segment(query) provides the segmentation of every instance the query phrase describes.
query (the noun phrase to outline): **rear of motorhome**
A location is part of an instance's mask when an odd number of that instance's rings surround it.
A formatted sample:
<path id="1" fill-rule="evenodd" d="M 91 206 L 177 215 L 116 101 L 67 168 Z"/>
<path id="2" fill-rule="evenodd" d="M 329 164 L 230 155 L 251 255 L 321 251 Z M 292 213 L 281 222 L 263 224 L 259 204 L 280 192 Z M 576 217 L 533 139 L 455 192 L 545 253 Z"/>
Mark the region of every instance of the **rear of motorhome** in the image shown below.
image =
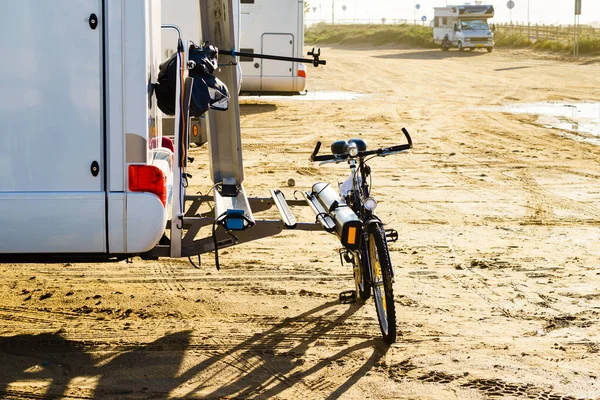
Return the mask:
<path id="1" fill-rule="evenodd" d="M 241 24 L 240 53 L 256 53 L 301 58 L 303 54 L 304 40 L 304 0 L 241 0 Z M 243 79 L 241 88 L 242 94 L 298 94 L 305 90 L 306 80 L 306 66 L 299 62 L 284 62 L 253 57 L 240 57 Z"/>
<path id="2" fill-rule="evenodd" d="M 218 267 L 218 250 L 277 234 L 284 229 L 323 230 L 319 222 L 296 223 L 288 206 L 306 204 L 305 200 L 285 200 L 280 190 L 271 190 L 271 197 L 248 197 L 245 192 L 238 93 L 239 73 L 232 50 L 236 48 L 235 3 L 239 0 L 204 0 L 199 2 L 200 38 L 212 45 L 199 47 L 179 35 L 181 27 L 161 25 L 161 0 L 4 0 L 0 22 L 7 35 L 0 36 L 0 48 L 12 56 L 0 65 L 0 262 L 115 261 L 137 256 L 147 259 L 188 257 L 214 251 Z M 211 195 L 185 193 L 190 179 L 188 164 L 194 161 L 188 154 L 190 117 L 206 115 Z M 161 27 L 178 32 L 167 44 L 177 51 L 169 60 L 161 42 Z M 162 114 L 173 115 L 173 141 L 162 134 Z M 282 219 L 258 219 L 253 215 L 277 206 Z M 315 65 L 326 63 L 315 56 Z M 195 31 L 187 33 L 195 41 Z"/>
<path id="3" fill-rule="evenodd" d="M 488 24 L 488 20 L 494 16 L 494 7 L 491 5 L 459 5 L 457 6 L 435 7 L 434 10 L 433 32 L 434 42 L 441 46 L 442 51 L 446 51 L 453 47 L 457 48 L 460 51 L 467 49 L 485 48 L 488 52 L 492 52 L 494 47 L 494 40 L 493 33 Z"/>
<path id="4" fill-rule="evenodd" d="M 151 249 L 163 235 L 168 213 L 168 197 L 172 152 L 151 139 L 161 137 L 161 116 L 151 93 L 160 61 L 160 2 L 155 0 L 7 0 L 2 3 L 0 23 L 5 34 L 0 36 L 0 48 L 11 57 L 0 64 L 0 217 L 0 254 L 38 254 L 42 253 L 102 255 L 137 254 Z"/>

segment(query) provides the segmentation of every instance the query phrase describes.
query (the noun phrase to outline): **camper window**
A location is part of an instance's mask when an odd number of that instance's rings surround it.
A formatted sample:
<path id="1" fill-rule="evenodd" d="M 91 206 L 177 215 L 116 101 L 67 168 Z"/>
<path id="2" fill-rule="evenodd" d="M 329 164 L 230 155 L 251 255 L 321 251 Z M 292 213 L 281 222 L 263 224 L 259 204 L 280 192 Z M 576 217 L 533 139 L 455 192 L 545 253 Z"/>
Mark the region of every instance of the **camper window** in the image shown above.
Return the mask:
<path id="1" fill-rule="evenodd" d="M 241 0 L 241 4 L 254 4 L 254 0 Z"/>
<path id="2" fill-rule="evenodd" d="M 489 27 L 486 20 L 480 19 L 482 20 L 473 20 L 461 21 L 461 29 L 464 30 L 489 30 Z"/>
<path id="3" fill-rule="evenodd" d="M 240 56 L 240 62 L 251 62 L 255 59 L 253 57 L 247 56 Z M 254 53 L 254 49 L 252 48 L 241 48 L 240 51 L 242 53 Z"/>

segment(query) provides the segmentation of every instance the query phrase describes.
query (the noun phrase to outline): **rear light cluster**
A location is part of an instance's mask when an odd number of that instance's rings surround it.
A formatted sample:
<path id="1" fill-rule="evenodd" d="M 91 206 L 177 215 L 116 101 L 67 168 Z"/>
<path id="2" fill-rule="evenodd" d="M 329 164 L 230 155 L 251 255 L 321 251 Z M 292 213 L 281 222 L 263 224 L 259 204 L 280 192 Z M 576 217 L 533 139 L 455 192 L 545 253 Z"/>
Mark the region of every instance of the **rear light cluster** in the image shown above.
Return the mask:
<path id="1" fill-rule="evenodd" d="M 305 70 L 299 69 L 298 72 L 298 77 L 306 78 L 307 77 L 306 72 Z"/>
<path id="2" fill-rule="evenodd" d="M 165 208 L 166 206 L 167 194 L 166 177 L 161 169 L 152 165 L 130 165 L 128 170 L 129 180 L 129 190 L 133 192 L 149 192 L 157 195 Z"/>

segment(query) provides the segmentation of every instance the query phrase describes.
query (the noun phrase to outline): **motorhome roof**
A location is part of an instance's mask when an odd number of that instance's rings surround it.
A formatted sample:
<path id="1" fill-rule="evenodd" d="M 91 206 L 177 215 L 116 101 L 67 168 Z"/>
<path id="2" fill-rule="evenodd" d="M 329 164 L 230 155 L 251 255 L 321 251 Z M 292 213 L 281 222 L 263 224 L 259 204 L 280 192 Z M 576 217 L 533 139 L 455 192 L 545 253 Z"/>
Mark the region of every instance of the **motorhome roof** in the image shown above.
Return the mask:
<path id="1" fill-rule="evenodd" d="M 434 7 L 435 15 L 440 15 L 448 13 L 454 16 L 460 17 L 464 19 L 469 18 L 492 18 L 495 11 L 493 5 L 470 5 L 466 4 L 464 5 L 451 5 L 444 7 Z"/>

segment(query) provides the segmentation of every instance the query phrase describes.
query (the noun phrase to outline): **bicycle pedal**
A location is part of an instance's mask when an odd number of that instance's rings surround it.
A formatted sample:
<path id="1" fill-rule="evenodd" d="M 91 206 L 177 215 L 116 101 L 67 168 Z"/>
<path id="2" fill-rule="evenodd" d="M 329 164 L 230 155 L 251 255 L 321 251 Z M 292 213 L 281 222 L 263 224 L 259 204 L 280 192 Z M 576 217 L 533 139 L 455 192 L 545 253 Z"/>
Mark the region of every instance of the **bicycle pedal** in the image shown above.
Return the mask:
<path id="1" fill-rule="evenodd" d="M 398 239 L 399 238 L 398 233 L 395 229 L 386 229 L 385 232 L 387 241 L 390 242 L 396 242 Z"/>
<path id="2" fill-rule="evenodd" d="M 357 297 L 356 291 L 354 290 L 348 290 L 350 291 L 345 291 L 340 293 L 339 296 L 339 300 L 341 304 L 347 304 L 356 303 Z"/>

